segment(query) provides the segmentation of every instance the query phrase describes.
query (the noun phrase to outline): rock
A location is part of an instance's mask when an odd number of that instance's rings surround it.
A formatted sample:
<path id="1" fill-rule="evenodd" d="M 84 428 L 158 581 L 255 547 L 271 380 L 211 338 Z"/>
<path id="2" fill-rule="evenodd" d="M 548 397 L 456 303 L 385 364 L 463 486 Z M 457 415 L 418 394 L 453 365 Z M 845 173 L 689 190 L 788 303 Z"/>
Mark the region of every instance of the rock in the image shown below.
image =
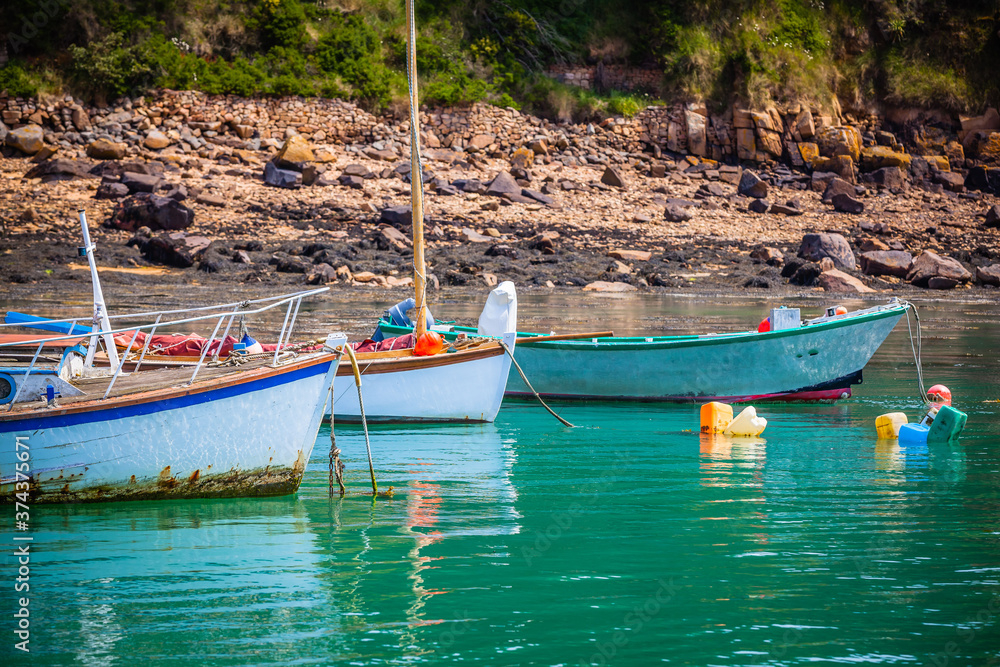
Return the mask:
<path id="1" fill-rule="evenodd" d="M 822 272 L 820 265 L 812 262 L 808 262 L 798 267 L 793 273 L 790 278 L 790 283 L 802 286 L 812 286 L 816 284 L 818 278 Z"/>
<path id="2" fill-rule="evenodd" d="M 736 139 L 737 155 L 740 160 L 756 160 L 757 156 L 756 136 L 754 128 L 736 128 Z"/>
<path id="3" fill-rule="evenodd" d="M 364 179 L 355 175 L 341 174 L 338 179 L 339 184 L 346 187 L 359 190 L 364 189 Z"/>
<path id="4" fill-rule="evenodd" d="M 275 253 L 269 260 L 269 264 L 273 265 L 278 272 L 286 273 L 307 274 L 313 270 L 313 263 L 306 259 L 298 256 L 293 256 L 280 251 Z"/>
<path id="5" fill-rule="evenodd" d="M 398 229 L 407 229 L 411 227 L 412 223 L 412 211 L 410 205 L 400 205 L 381 209 L 378 222 L 381 224 L 387 224 Z"/>
<path id="6" fill-rule="evenodd" d="M 822 158 L 813 163 L 813 169 L 823 172 L 832 172 L 850 183 L 856 183 L 855 165 L 849 155 L 839 155 L 828 158 Z"/>
<path id="7" fill-rule="evenodd" d="M 650 251 L 622 249 L 617 249 L 609 252 L 608 256 L 615 259 L 625 261 L 650 261 L 652 254 Z"/>
<path id="8" fill-rule="evenodd" d="M 6 142 L 7 145 L 18 150 L 23 153 L 29 155 L 33 155 L 37 153 L 41 150 L 44 144 L 44 134 L 42 128 L 34 124 L 30 124 L 23 127 L 18 128 L 7 133 Z"/>
<path id="9" fill-rule="evenodd" d="M 82 132 L 89 130 L 91 127 L 91 123 L 88 112 L 81 107 L 76 106 L 72 109 L 71 116 L 71 120 L 73 125 L 77 131 Z"/>
<path id="10" fill-rule="evenodd" d="M 275 156 L 274 160 L 280 168 L 300 170 L 303 163 L 315 161 L 315 155 L 308 141 L 302 135 L 293 135 L 286 140 Z"/>
<path id="11" fill-rule="evenodd" d="M 492 246 L 486 250 L 484 254 L 487 256 L 505 256 L 514 259 L 518 258 L 517 250 L 506 244 L 498 244 Z"/>
<path id="12" fill-rule="evenodd" d="M 861 214 L 864 210 L 864 204 L 850 195 L 845 193 L 840 193 L 833 196 L 832 203 L 836 211 L 851 214 Z"/>
<path id="13" fill-rule="evenodd" d="M 704 157 L 708 155 L 706 129 L 706 117 L 692 110 L 685 110 L 684 115 L 687 132 L 688 146 L 689 152 L 695 155 Z"/>
<path id="14" fill-rule="evenodd" d="M 855 186 L 848 182 L 837 177 L 833 177 L 828 182 L 823 192 L 821 198 L 824 203 L 832 203 L 832 198 L 838 194 L 847 194 L 854 197 L 857 193 Z"/>
<path id="15" fill-rule="evenodd" d="M 952 289 L 958 285 L 959 281 L 952 278 L 941 276 L 934 276 L 928 279 L 926 287 L 929 289 L 943 290 L 948 289 Z"/>
<path id="16" fill-rule="evenodd" d="M 761 246 L 751 251 L 750 255 L 751 259 L 758 260 L 773 266 L 780 266 L 784 260 L 784 255 L 779 249 L 771 247 Z"/>
<path id="17" fill-rule="evenodd" d="M 945 279 L 935 281 L 936 289 L 947 289 L 945 283 L 949 281 L 960 282 L 966 282 L 972 278 L 972 274 L 956 260 L 950 257 L 943 257 L 932 251 L 926 250 L 914 259 L 909 272 L 906 277 L 907 281 L 914 285 L 922 287 L 930 287 L 930 281 L 934 278 Z"/>
<path id="18" fill-rule="evenodd" d="M 767 213 L 770 207 L 767 201 L 763 199 L 755 199 L 748 205 L 748 210 L 755 213 L 762 214 Z"/>
<path id="19" fill-rule="evenodd" d="M 22 178 L 40 178 L 43 183 L 66 180 L 96 178 L 89 170 L 90 165 L 78 161 L 61 158 L 40 163 L 31 168 Z"/>
<path id="20" fill-rule="evenodd" d="M 817 262 L 824 257 L 829 257 L 837 267 L 850 270 L 855 269 L 856 264 L 854 255 L 847 240 L 841 234 L 831 233 L 812 233 L 804 235 L 799 249 L 798 256 L 812 262 Z"/>
<path id="21" fill-rule="evenodd" d="M 492 238 L 469 228 L 463 228 L 461 231 L 461 240 L 470 243 L 477 243 L 492 242 Z"/>
<path id="22" fill-rule="evenodd" d="M 818 277 L 819 284 L 825 291 L 832 292 L 849 292 L 870 293 L 874 291 L 855 277 L 836 269 L 833 269 L 822 272 Z"/>
<path id="23" fill-rule="evenodd" d="M 811 138 L 815 135 L 815 128 L 812 113 L 807 109 L 801 111 L 795 118 L 794 123 L 796 129 L 802 139 L 807 140 Z"/>
<path id="24" fill-rule="evenodd" d="M 671 204 L 665 207 L 665 219 L 671 222 L 682 222 L 690 220 L 693 216 L 689 209 L 673 204 Z"/>
<path id="25" fill-rule="evenodd" d="M 413 246 L 412 245 L 411 239 L 405 234 L 395 227 L 389 224 L 380 224 L 378 228 L 379 232 L 376 242 L 381 249 L 393 248 L 399 251 L 403 251 Z"/>
<path id="26" fill-rule="evenodd" d="M 265 164 L 264 175 L 264 182 L 268 185 L 281 188 L 290 189 L 297 189 L 301 187 L 302 183 L 302 174 L 296 171 L 280 168 L 270 161 Z"/>
<path id="27" fill-rule="evenodd" d="M 895 151 L 891 148 L 883 146 L 875 146 L 861 148 L 860 165 L 866 171 L 874 170 L 886 167 L 897 167 L 905 170 L 909 170 L 912 158 L 909 154 Z"/>
<path id="28" fill-rule="evenodd" d="M 829 156 L 849 156 L 854 162 L 858 162 L 861 154 L 862 140 L 859 130 L 852 126 L 836 126 L 834 127 L 825 127 L 817 131 L 816 139 L 822 155 Z"/>
<path id="29" fill-rule="evenodd" d="M 1000 204 L 996 204 L 987 211 L 985 218 L 985 226 L 988 228 L 1000 228 Z"/>
<path id="30" fill-rule="evenodd" d="M 625 187 L 625 184 L 619 172 L 614 168 L 609 166 L 604 169 L 600 182 L 610 186 L 621 188 Z"/>
<path id="31" fill-rule="evenodd" d="M 618 292 L 628 292 L 637 291 L 636 287 L 628 283 L 620 282 L 594 281 L 584 286 L 582 291 L 605 292 L 613 293 Z"/>
<path id="32" fill-rule="evenodd" d="M 899 167 L 893 166 L 880 168 L 869 174 L 868 179 L 875 184 L 890 190 L 899 190 L 903 188 L 905 184 L 905 176 L 903 171 Z"/>
<path id="33" fill-rule="evenodd" d="M 342 175 L 355 176 L 366 180 L 375 178 L 375 174 L 369 170 L 366 166 L 359 164 L 349 164 L 342 170 Z"/>
<path id="34" fill-rule="evenodd" d="M 725 187 L 718 183 L 713 182 L 711 183 L 705 183 L 701 185 L 695 194 L 700 197 L 723 197 L 730 193 L 728 193 Z"/>
<path id="35" fill-rule="evenodd" d="M 151 193 L 155 192 L 163 180 L 159 176 L 142 174 L 129 172 L 124 172 L 121 177 L 121 183 L 127 187 L 130 194 L 134 194 L 140 192 Z"/>
<path id="36" fill-rule="evenodd" d="M 768 185 L 765 181 L 761 180 L 757 174 L 750 170 L 744 170 L 738 186 L 738 192 L 742 195 L 759 199 L 763 199 L 767 197 L 768 189 Z"/>
<path id="37" fill-rule="evenodd" d="M 0 145 L 5 144 L 9 131 L 8 127 L 0 120 Z"/>
<path id="38" fill-rule="evenodd" d="M 556 206 L 554 198 L 531 189 L 524 188 L 520 191 L 522 196 L 547 206 L 552 207 Z"/>
<path id="39" fill-rule="evenodd" d="M 945 189 L 953 192 L 960 193 L 965 191 L 965 177 L 960 173 L 948 171 L 936 171 L 933 177 L 934 182 L 943 185 Z"/>
<path id="40" fill-rule="evenodd" d="M 779 214 L 789 216 L 798 216 L 803 214 L 803 211 L 798 207 L 787 203 L 785 204 L 775 204 L 770 207 L 769 212 L 772 214 Z M 755 200 L 759 202 L 763 200 Z"/>
<path id="41" fill-rule="evenodd" d="M 123 198 L 130 194 L 127 186 L 118 182 L 104 182 L 99 185 L 95 195 L 95 199 L 108 199 L 115 200 Z"/>
<path id="42" fill-rule="evenodd" d="M 143 226 L 155 230 L 176 230 L 185 229 L 193 223 L 194 215 L 193 211 L 175 200 L 149 193 L 139 193 L 122 200 L 116 205 L 111 217 L 105 224 L 110 227 L 132 232 Z"/>
<path id="43" fill-rule="evenodd" d="M 521 187 L 510 173 L 506 172 L 500 172 L 488 185 L 485 194 L 493 196 L 512 195 L 521 195 Z"/>
<path id="44" fill-rule="evenodd" d="M 118 143 L 105 139 L 97 139 L 86 146 L 86 155 L 92 159 L 107 160 L 117 160 L 121 159 L 126 155 L 127 147 L 125 143 Z"/>
<path id="45" fill-rule="evenodd" d="M 369 271 L 362 271 L 353 274 L 353 281 L 361 283 L 369 283 L 377 280 L 378 276 L 374 273 Z"/>
<path id="46" fill-rule="evenodd" d="M 860 254 L 860 268 L 865 274 L 875 276 L 890 275 L 905 278 L 910 270 L 913 260 L 912 254 L 903 251 L 885 250 L 874 250 Z"/>
<path id="47" fill-rule="evenodd" d="M 202 193 L 195 198 L 196 203 L 208 206 L 219 207 L 226 207 L 226 199 L 221 195 L 209 193 Z"/>
<path id="48" fill-rule="evenodd" d="M 146 137 L 143 143 L 145 147 L 154 150 L 159 150 L 165 148 L 171 144 L 170 139 L 163 133 L 157 130 L 152 130 Z"/>
<path id="49" fill-rule="evenodd" d="M 983 115 L 975 117 L 960 115 L 959 118 L 962 130 L 968 132 L 983 130 L 984 131 L 996 131 L 1000 130 L 1000 115 L 996 108 L 988 108 Z"/>
<path id="50" fill-rule="evenodd" d="M 468 142 L 467 150 L 470 148 L 474 150 L 468 152 L 475 152 L 483 150 L 492 144 L 496 139 L 495 135 L 489 134 L 477 134 Z"/>
<path id="51" fill-rule="evenodd" d="M 193 265 L 210 244 L 210 240 L 202 236 L 189 236 L 182 231 L 158 236 L 141 245 L 140 249 L 144 257 L 151 262 L 170 265 L 180 268 L 187 268 Z"/>
<path id="52" fill-rule="evenodd" d="M 816 192 L 824 192 L 834 178 L 838 177 L 837 173 L 829 172 L 814 171 L 811 176 L 810 181 L 810 189 Z"/>
<path id="53" fill-rule="evenodd" d="M 326 262 L 315 265 L 312 271 L 307 276 L 306 283 L 312 285 L 319 285 L 337 281 L 338 278 L 336 270 Z"/>
<path id="54" fill-rule="evenodd" d="M 1000 264 L 993 264 L 986 267 L 976 267 L 976 280 L 983 284 L 996 286 L 1000 286 Z"/>
<path id="55" fill-rule="evenodd" d="M 451 184 L 463 192 L 470 193 L 484 194 L 487 192 L 487 188 L 479 179 L 458 179 Z"/>
<path id="56" fill-rule="evenodd" d="M 186 200 L 188 196 L 188 192 L 185 185 L 181 184 L 168 183 L 167 185 L 161 187 L 159 194 L 164 197 L 172 199 L 179 202 Z"/>

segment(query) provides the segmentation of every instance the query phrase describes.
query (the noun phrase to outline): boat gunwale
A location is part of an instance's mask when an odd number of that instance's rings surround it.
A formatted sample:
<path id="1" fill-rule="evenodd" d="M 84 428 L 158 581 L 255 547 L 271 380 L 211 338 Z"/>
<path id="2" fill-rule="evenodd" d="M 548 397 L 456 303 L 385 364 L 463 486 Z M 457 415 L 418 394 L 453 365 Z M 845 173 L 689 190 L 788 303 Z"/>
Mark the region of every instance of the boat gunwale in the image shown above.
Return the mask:
<path id="1" fill-rule="evenodd" d="M 28 419 L 42 419 L 111 410 L 206 393 L 278 376 L 336 360 L 337 355 L 327 352 L 320 352 L 276 366 L 269 365 L 250 369 L 237 369 L 231 374 L 199 380 L 189 386 L 182 384 L 177 386 L 141 391 L 110 397 L 106 399 L 96 398 L 54 408 L 44 407 L 28 404 L 23 408 L 0 412 L 0 424 L 11 423 Z"/>
<path id="2" fill-rule="evenodd" d="M 904 315 L 909 306 L 905 304 L 885 306 L 878 310 L 777 331 L 763 332 L 750 331 L 696 335 L 662 336 L 645 337 L 641 336 L 619 336 L 602 338 L 559 341 L 540 341 L 532 343 L 531 338 L 545 334 L 518 332 L 517 346 L 562 350 L 586 351 L 591 350 L 614 351 L 655 350 L 662 349 L 717 345 L 779 339 L 785 337 L 800 335 L 807 332 L 831 330 Z M 380 321 L 380 326 L 386 323 L 389 332 L 405 328 Z M 475 330 L 475 327 L 463 327 L 455 325 L 453 331 Z"/>

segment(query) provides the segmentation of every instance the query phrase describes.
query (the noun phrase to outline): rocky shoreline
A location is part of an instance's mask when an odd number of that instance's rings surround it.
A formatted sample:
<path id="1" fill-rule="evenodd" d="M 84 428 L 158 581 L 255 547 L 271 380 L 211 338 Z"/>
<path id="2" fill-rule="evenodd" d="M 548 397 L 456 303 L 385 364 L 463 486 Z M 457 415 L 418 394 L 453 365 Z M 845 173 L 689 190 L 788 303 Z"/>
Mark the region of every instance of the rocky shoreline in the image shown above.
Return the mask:
<path id="1" fill-rule="evenodd" d="M 909 136 L 940 138 L 941 155 L 917 155 L 889 131 L 800 110 L 730 114 L 729 125 L 686 107 L 649 109 L 645 116 L 590 125 L 557 124 L 494 107 L 426 112 L 424 171 L 431 287 L 486 287 L 509 278 L 521 289 L 658 290 L 880 293 L 904 296 L 928 289 L 969 290 L 993 299 L 1000 279 L 1000 204 L 993 181 L 1000 172 L 990 153 L 993 137 L 1000 143 L 1000 117 L 965 118 L 952 138 L 932 126 Z M 266 285 L 331 284 L 347 289 L 410 290 L 409 150 L 405 122 L 375 117 L 340 101 L 206 99 L 198 94 L 165 92 L 148 100 L 131 100 L 109 110 L 86 109 L 71 100 L 47 106 L 0 98 L 6 137 L 0 167 L 5 185 L 0 195 L 0 280 L 46 290 L 61 280 L 87 279 L 79 267 L 77 209 L 87 211 L 110 280 L 134 284 L 239 283 Z M 960 137 L 975 149 L 976 158 L 956 155 Z M 719 143 L 726 127 L 734 130 L 731 142 Z M 748 140 L 766 149 L 746 154 Z"/>

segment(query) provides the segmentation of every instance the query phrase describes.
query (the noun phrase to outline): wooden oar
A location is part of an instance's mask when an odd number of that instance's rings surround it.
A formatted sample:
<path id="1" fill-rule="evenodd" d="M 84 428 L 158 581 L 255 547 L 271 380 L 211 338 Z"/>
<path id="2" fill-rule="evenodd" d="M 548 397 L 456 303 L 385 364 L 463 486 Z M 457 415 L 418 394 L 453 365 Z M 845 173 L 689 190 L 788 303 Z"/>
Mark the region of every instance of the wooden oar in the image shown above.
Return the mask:
<path id="1" fill-rule="evenodd" d="M 517 344 L 522 345 L 538 342 L 543 342 L 572 340 L 614 337 L 613 331 L 604 331 L 602 332 L 592 332 L 548 335 L 544 336 L 535 336 L 521 337 L 517 338 Z"/>

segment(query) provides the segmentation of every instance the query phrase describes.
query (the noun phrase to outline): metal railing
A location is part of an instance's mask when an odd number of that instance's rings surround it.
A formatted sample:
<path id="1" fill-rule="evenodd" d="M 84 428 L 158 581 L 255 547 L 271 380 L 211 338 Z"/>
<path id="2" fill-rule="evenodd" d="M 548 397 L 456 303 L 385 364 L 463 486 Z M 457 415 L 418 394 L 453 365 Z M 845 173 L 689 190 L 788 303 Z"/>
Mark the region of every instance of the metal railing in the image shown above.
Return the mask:
<path id="1" fill-rule="evenodd" d="M 284 320 L 279 334 L 272 365 L 276 365 L 282 348 L 288 346 L 301 304 L 303 299 L 328 291 L 327 286 L 315 289 L 284 295 L 212 306 L 116 315 L 108 318 L 119 321 L 156 317 L 155 321 L 145 324 L 117 327 L 108 330 L 91 330 L 81 335 L 71 333 L 80 322 L 91 322 L 90 318 L 82 317 L 54 320 L 39 320 L 45 324 L 68 324 L 70 333 L 65 335 L 48 336 L 31 339 L 0 343 L 0 353 L 4 348 L 37 346 L 34 355 L 7 408 L 8 412 L 13 409 L 45 345 L 55 342 L 77 340 L 83 337 L 90 338 L 90 345 L 96 345 L 102 336 L 131 333 L 132 337 L 113 374 L 102 400 L 108 397 L 125 364 L 140 331 L 149 329 L 140 357 L 134 370 L 138 370 L 147 353 L 150 342 L 157 329 L 216 319 L 212 334 L 207 341 L 189 380 L 184 384 L 189 385 L 195 381 L 223 321 L 228 318 L 227 326 L 211 359 L 217 360 L 223 343 L 237 315 L 243 316 L 259 314 L 287 304 Z M 189 317 L 165 321 L 162 316 L 181 313 L 205 313 Z M 0 323 L 0 329 L 7 327 L 23 327 L 31 323 L 16 322 L 12 323 Z"/>

